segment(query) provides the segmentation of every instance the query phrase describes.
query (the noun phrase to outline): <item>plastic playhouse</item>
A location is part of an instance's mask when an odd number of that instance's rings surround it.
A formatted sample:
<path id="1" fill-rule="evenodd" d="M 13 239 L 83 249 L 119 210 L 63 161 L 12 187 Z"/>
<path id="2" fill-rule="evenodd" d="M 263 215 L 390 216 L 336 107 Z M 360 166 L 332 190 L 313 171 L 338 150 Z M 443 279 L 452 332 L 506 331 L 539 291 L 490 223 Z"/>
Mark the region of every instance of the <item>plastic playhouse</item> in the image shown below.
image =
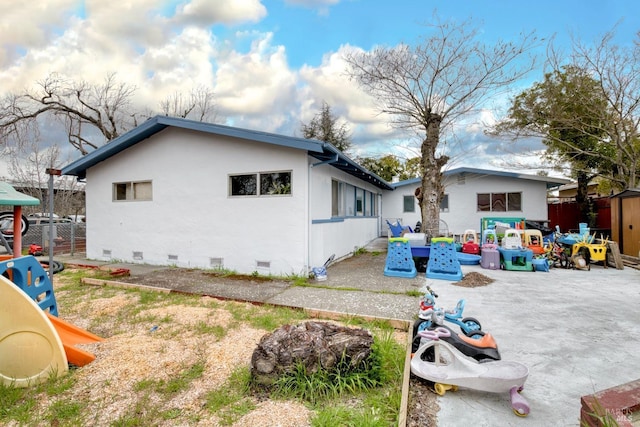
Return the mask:
<path id="1" fill-rule="evenodd" d="M 521 230 L 511 229 L 507 229 L 505 232 L 498 250 L 500 254 L 500 265 L 502 269 L 520 271 L 534 271 L 532 262 L 533 254 L 532 249 L 524 248 L 522 244 L 522 239 Z"/>
<path id="2" fill-rule="evenodd" d="M 14 206 L 13 254 L 6 255 L 0 265 L 0 384 L 17 387 L 26 387 L 65 375 L 68 371 L 68 365 L 83 366 L 95 359 L 95 355 L 75 347 L 76 344 L 101 341 L 101 338 L 58 318 L 58 309 L 51 280 L 38 260 L 32 256 L 21 256 L 22 239 L 21 220 L 21 207 L 25 205 L 39 205 L 39 200 L 18 192 L 6 183 L 0 183 L 0 204 Z"/>

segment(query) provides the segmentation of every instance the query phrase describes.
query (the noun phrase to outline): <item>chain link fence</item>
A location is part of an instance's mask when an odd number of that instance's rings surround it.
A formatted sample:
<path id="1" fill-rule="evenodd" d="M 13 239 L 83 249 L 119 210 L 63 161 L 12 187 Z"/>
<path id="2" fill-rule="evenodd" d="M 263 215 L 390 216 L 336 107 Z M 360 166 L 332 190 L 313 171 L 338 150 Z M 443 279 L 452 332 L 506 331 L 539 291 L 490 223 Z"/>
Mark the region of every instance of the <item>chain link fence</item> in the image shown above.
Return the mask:
<path id="1" fill-rule="evenodd" d="M 82 253 L 86 251 L 86 223 L 72 223 L 36 224 L 31 224 L 29 228 L 22 238 L 22 244 L 23 250 L 28 249 L 33 244 L 41 246 L 43 254 L 49 254 L 50 234 L 53 239 L 53 254 L 69 254 L 74 255 L 78 253 Z"/>

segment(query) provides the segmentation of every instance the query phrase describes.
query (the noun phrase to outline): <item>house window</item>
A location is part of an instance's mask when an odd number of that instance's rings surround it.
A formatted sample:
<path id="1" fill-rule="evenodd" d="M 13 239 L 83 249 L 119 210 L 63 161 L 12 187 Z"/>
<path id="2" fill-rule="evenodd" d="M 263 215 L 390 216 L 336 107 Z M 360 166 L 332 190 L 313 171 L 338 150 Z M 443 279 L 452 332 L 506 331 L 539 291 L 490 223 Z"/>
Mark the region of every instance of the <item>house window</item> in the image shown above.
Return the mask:
<path id="1" fill-rule="evenodd" d="M 113 192 L 112 197 L 113 201 L 148 201 L 152 200 L 152 185 L 151 181 L 140 181 L 136 182 L 122 182 L 113 184 Z"/>
<path id="2" fill-rule="evenodd" d="M 368 217 L 377 215 L 377 195 L 364 189 L 336 180 L 332 180 L 331 187 L 331 217 L 365 216 Z"/>
<path id="3" fill-rule="evenodd" d="M 291 172 L 284 172 L 267 172 L 251 174 L 233 175 L 229 176 L 230 196 L 254 196 L 291 195 Z"/>
<path id="4" fill-rule="evenodd" d="M 519 193 L 481 193 L 477 194 L 477 210 L 480 211 L 503 212 L 512 211 L 522 211 L 522 193 L 518 192 Z"/>
<path id="5" fill-rule="evenodd" d="M 269 172 L 269 173 L 260 173 L 260 195 L 291 195 L 291 172 Z"/>
<path id="6" fill-rule="evenodd" d="M 356 215 L 359 216 L 363 216 L 364 214 L 364 190 L 359 188 L 356 188 Z"/>
<path id="7" fill-rule="evenodd" d="M 348 216 L 355 216 L 355 187 L 349 184 L 345 184 L 345 208 L 346 206 L 345 215 Z"/>
<path id="8" fill-rule="evenodd" d="M 407 213 L 408 212 L 415 212 L 415 196 L 411 195 L 411 196 L 404 195 L 406 196 L 403 196 L 403 212 Z"/>
<path id="9" fill-rule="evenodd" d="M 332 217 L 339 217 L 344 216 L 344 184 L 336 180 L 332 180 L 332 205 L 331 207 L 332 211 L 331 213 Z"/>
<path id="10" fill-rule="evenodd" d="M 257 174 L 248 174 L 246 175 L 240 175 L 230 176 L 230 191 L 232 196 L 238 196 L 257 195 Z"/>
<path id="11" fill-rule="evenodd" d="M 440 203 L 440 212 L 449 212 L 449 201 L 448 194 L 445 194 L 442 199 Z"/>

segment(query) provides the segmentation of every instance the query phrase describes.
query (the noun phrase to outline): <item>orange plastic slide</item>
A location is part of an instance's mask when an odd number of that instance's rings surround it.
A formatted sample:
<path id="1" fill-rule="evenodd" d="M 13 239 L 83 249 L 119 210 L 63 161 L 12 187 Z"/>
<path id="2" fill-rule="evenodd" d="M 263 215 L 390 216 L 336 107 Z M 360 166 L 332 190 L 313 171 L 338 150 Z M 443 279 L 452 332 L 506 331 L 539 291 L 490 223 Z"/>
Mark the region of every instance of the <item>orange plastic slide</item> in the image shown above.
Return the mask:
<path id="1" fill-rule="evenodd" d="M 51 322 L 59 336 L 62 342 L 68 362 L 76 366 L 81 367 L 95 360 L 95 355 L 86 351 L 75 347 L 76 344 L 85 344 L 103 341 L 102 338 L 48 313 L 47 314 L 48 318 Z"/>

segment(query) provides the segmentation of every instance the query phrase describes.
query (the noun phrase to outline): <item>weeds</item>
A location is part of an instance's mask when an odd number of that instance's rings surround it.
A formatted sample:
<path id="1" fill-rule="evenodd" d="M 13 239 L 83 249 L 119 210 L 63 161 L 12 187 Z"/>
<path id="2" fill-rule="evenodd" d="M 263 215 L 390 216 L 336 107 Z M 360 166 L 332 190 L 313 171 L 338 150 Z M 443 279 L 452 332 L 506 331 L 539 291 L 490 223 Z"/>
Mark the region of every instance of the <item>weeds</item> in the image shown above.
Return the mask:
<path id="1" fill-rule="evenodd" d="M 334 370 L 321 369 L 313 373 L 307 372 L 305 367 L 299 363 L 292 373 L 280 377 L 275 383 L 270 395 L 276 398 L 299 399 L 306 401 L 316 409 L 316 414 L 312 422 L 313 426 L 351 425 L 364 426 L 387 426 L 393 424 L 396 420 L 400 404 L 404 349 L 392 339 L 391 331 L 383 331 L 381 335 L 375 338 L 370 357 L 366 362 L 354 368 L 345 360 L 340 361 Z M 348 406 L 340 404 L 348 395 L 353 399 Z"/>

